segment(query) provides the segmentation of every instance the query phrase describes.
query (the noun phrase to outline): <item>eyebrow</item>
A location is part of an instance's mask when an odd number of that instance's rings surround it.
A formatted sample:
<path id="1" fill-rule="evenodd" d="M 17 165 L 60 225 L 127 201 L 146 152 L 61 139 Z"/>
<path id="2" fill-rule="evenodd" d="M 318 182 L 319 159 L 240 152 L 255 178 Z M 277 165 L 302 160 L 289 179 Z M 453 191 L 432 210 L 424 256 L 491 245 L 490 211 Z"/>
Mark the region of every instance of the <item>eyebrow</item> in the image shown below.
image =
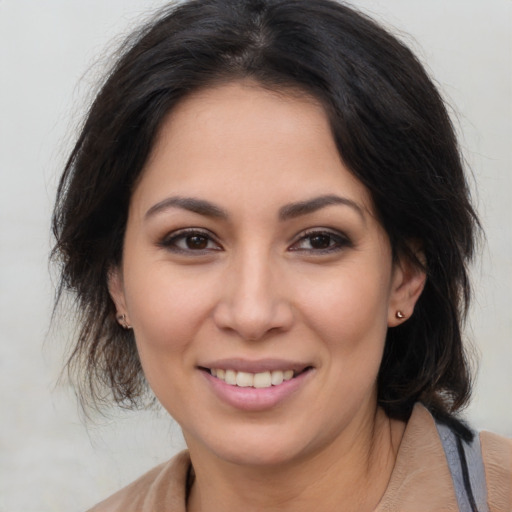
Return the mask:
<path id="1" fill-rule="evenodd" d="M 189 197 L 173 196 L 165 199 L 155 204 L 146 212 L 145 217 L 146 219 L 171 208 L 180 208 L 208 217 L 224 219 L 228 218 L 227 212 L 218 206 L 208 201 L 196 198 Z"/>
<path id="2" fill-rule="evenodd" d="M 353 209 L 364 221 L 365 217 L 363 208 L 351 199 L 331 194 L 332 195 L 323 195 L 307 200 L 288 204 L 280 208 L 278 215 L 279 221 L 284 221 L 313 213 L 328 206 L 335 205 L 340 205 L 347 206 Z M 180 208 L 208 217 L 226 220 L 229 218 L 228 212 L 212 202 L 202 199 L 190 197 L 174 196 L 165 199 L 157 203 L 148 209 L 145 215 L 146 219 L 160 213 L 172 208 Z"/>
<path id="3" fill-rule="evenodd" d="M 343 205 L 351 208 L 365 221 L 364 211 L 362 207 L 351 199 L 331 194 L 332 195 L 324 195 L 304 201 L 289 204 L 282 207 L 279 211 L 279 219 L 283 221 L 286 220 L 313 213 L 328 206 L 335 205 Z"/>

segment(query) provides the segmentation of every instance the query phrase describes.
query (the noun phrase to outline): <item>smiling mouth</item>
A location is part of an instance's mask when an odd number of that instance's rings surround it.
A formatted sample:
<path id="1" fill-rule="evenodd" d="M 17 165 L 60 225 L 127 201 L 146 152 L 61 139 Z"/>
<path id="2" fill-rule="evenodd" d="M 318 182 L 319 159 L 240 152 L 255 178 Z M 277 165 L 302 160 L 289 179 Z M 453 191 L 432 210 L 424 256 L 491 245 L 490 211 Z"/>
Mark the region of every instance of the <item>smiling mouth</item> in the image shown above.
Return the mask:
<path id="1" fill-rule="evenodd" d="M 257 373 L 253 373 L 229 369 L 205 368 L 203 370 L 209 373 L 214 377 L 222 381 L 231 386 L 240 387 L 265 388 L 269 388 L 273 386 L 278 386 L 284 382 L 290 380 L 313 368 L 309 366 L 300 371 L 290 370 L 282 370 L 266 371 Z"/>

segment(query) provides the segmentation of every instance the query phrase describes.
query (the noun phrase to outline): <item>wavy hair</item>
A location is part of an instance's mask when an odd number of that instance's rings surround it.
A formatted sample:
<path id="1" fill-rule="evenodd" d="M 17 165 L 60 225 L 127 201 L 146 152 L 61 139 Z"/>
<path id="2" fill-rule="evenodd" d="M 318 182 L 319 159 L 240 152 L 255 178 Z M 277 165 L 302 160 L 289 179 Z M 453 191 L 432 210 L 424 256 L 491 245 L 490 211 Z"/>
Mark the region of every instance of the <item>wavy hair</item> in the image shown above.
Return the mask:
<path id="1" fill-rule="evenodd" d="M 473 254 L 479 223 L 471 202 L 456 137 L 444 101 L 417 58 L 401 41 L 363 14 L 346 5 L 330 0 L 192 0 L 167 6 L 159 15 L 127 40 L 89 110 L 75 146 L 67 162 L 59 186 L 53 217 L 54 248 L 52 257 L 60 264 L 61 280 L 57 303 L 65 291 L 75 295 L 80 328 L 67 367 L 78 379 L 81 396 L 96 403 L 110 399 L 125 407 L 143 406 L 149 396 L 132 333 L 121 329 L 115 319 L 115 309 L 107 288 L 108 270 L 120 262 L 130 196 L 151 150 L 162 121 L 183 98 L 200 88 L 248 78 L 271 90 L 297 89 L 316 98 L 324 106 L 339 153 L 347 167 L 369 189 L 378 217 L 388 235 L 395 255 L 407 256 L 427 272 L 427 283 L 411 318 L 399 327 L 389 329 L 378 380 L 378 402 L 390 417 L 407 419 L 415 402 L 421 399 L 437 416 L 449 418 L 469 400 L 471 379 L 460 333 L 471 296 L 467 266 Z M 411 241 L 421 245 L 426 260 L 420 263 L 410 249 Z"/>

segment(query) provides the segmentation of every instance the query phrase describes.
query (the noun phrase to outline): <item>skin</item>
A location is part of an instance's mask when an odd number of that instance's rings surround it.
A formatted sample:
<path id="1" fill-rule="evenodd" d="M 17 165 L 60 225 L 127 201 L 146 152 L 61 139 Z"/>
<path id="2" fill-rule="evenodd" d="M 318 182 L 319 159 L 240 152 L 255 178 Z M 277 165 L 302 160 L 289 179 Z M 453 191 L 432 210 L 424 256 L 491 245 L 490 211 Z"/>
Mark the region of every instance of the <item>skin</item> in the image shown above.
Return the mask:
<path id="1" fill-rule="evenodd" d="M 196 93 L 181 102 L 166 119 L 131 200 L 121 267 L 113 271 L 108 285 L 118 311 L 132 325 L 145 375 L 158 399 L 183 429 L 196 475 L 187 510 L 320 510 L 373 510 L 383 494 L 393 468 L 404 425 L 388 419 L 376 403 L 376 382 L 387 330 L 408 319 L 424 285 L 425 275 L 407 261 L 393 260 L 388 237 L 375 216 L 368 190 L 346 169 L 333 140 L 327 118 L 321 106 L 310 97 L 289 91 L 276 94 L 248 81 L 222 85 Z M 311 367 L 295 392 L 271 408 L 247 411 L 227 404 L 216 395 L 200 366 L 225 358 L 248 360 L 275 359 L 299 361 Z M 290 204 L 335 195 L 344 201 L 319 206 L 290 215 Z M 213 202 L 218 212 L 177 201 L 178 196 Z M 405 319 L 396 319 L 396 310 L 403 311 Z"/>

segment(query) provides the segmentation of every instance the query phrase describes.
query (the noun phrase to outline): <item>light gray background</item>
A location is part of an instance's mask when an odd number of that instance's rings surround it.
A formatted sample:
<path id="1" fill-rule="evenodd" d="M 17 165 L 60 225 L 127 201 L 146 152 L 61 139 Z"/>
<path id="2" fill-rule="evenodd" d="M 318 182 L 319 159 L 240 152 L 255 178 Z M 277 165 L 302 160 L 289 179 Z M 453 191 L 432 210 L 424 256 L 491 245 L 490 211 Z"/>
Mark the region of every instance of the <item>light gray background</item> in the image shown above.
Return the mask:
<path id="1" fill-rule="evenodd" d="M 80 419 L 72 392 L 66 384 L 55 386 L 68 333 L 64 327 L 48 332 L 53 290 L 47 267 L 47 255 L 50 243 L 49 218 L 56 182 L 92 87 L 103 66 L 96 61 L 115 46 L 114 37 L 136 25 L 143 15 L 164 2 L 147 0 L 0 0 L 0 361 L 0 512 L 82 511 L 184 446 L 178 428 L 162 413 L 124 413 L 109 419 L 100 419 L 86 427 Z M 455 111 L 454 115 L 466 159 L 473 170 L 478 191 L 477 203 L 488 237 L 481 261 L 473 268 L 476 296 L 467 333 L 481 352 L 480 371 L 474 399 L 467 415 L 476 426 L 512 436 L 512 312 L 512 232 L 511 225 L 512 159 L 512 0 L 359 0 L 354 3 L 396 29 L 427 64 Z"/>

